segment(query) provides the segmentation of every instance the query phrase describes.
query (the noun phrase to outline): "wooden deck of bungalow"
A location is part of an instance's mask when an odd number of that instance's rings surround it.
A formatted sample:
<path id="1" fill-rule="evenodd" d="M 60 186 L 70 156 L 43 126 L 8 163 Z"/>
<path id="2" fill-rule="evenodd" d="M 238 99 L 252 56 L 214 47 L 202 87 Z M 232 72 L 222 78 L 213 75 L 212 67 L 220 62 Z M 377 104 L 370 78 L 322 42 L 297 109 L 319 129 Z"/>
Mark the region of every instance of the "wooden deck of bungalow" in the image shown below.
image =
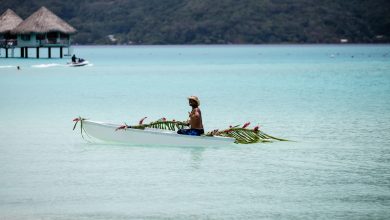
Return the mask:
<path id="1" fill-rule="evenodd" d="M 20 58 L 29 58 L 29 51 L 35 50 L 35 58 L 41 58 L 40 54 L 42 50 L 47 50 L 47 58 L 52 58 L 57 57 L 62 58 L 65 56 L 70 56 L 71 48 L 71 44 L 69 40 L 62 40 L 57 42 L 55 41 L 41 40 L 37 40 L 36 44 L 32 45 L 18 45 L 16 40 L 6 40 L 2 39 L 4 40 L 0 40 L 0 57 L 5 58 L 15 58 L 15 51 L 20 49 Z M 59 51 L 57 56 L 53 56 L 53 49 L 57 49 L 57 47 Z"/>

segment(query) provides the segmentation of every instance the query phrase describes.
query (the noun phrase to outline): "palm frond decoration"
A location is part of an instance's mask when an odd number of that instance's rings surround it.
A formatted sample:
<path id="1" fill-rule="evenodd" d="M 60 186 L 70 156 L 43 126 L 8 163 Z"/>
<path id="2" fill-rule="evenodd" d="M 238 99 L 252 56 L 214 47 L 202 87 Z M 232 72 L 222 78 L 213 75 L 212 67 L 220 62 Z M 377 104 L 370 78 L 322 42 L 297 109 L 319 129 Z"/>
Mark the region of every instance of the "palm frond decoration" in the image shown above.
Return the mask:
<path id="1" fill-rule="evenodd" d="M 80 131 L 81 135 L 84 140 L 88 141 L 88 140 L 84 135 L 85 133 L 87 137 L 90 138 L 90 137 L 86 131 L 85 130 L 83 126 L 83 121 L 88 119 L 83 118 L 80 116 L 77 118 L 73 119 L 73 123 L 74 121 L 75 123 L 73 127 L 73 130 L 75 130 L 78 123 L 80 122 Z"/>
<path id="2" fill-rule="evenodd" d="M 173 120 L 168 121 L 166 118 L 162 118 L 158 120 L 147 124 L 143 124 L 144 119 L 146 119 L 146 117 L 145 116 L 142 120 L 141 118 L 139 125 L 127 126 L 127 128 L 139 129 L 143 130 L 146 128 L 150 128 L 161 129 L 165 130 L 176 131 L 180 129 L 182 129 L 188 126 L 186 122 L 184 122 Z"/>
<path id="3" fill-rule="evenodd" d="M 277 138 L 267 134 L 259 130 L 259 126 L 255 126 L 257 127 L 250 129 L 246 128 L 248 127 L 250 123 L 248 122 L 246 123 L 245 123 L 243 127 L 239 127 L 239 125 L 223 130 L 214 130 L 210 132 L 206 133 L 206 136 L 218 136 L 235 138 L 236 139 L 235 143 L 244 144 L 248 144 L 264 142 L 272 142 L 273 140 L 284 141 L 289 141 L 281 138 Z"/>

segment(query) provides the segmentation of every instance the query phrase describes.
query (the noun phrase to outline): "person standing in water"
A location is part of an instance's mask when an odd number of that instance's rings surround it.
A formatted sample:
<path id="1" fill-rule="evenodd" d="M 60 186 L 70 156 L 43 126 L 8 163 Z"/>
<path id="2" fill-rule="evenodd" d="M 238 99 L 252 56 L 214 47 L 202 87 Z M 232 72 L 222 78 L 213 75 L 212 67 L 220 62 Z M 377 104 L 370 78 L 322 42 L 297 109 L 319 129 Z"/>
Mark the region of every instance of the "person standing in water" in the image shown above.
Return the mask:
<path id="1" fill-rule="evenodd" d="M 189 116 L 188 125 L 191 127 L 188 129 L 182 129 L 178 130 L 177 134 L 190 135 L 199 136 L 204 133 L 204 129 L 202 121 L 202 116 L 200 108 L 199 110 L 200 101 L 198 97 L 194 96 L 190 96 L 189 98 L 188 96 L 189 104 L 192 108 L 192 112 L 189 112 Z"/>

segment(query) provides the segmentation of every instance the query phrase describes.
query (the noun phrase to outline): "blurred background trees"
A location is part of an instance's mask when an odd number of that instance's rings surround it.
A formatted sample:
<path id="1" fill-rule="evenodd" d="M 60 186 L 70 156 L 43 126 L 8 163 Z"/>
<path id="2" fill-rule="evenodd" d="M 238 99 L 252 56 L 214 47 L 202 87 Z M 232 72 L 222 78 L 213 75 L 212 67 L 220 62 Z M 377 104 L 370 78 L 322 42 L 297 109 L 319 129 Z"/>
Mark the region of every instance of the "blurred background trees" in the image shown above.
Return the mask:
<path id="1" fill-rule="evenodd" d="M 1 0 L 0 13 L 4 12 L 7 8 L 11 8 L 20 16 L 25 19 L 41 6 L 45 6 L 76 28 L 78 32 L 74 37 L 74 43 L 83 44 L 244 44 L 278 43 L 338 43 L 342 39 L 347 39 L 351 43 L 390 42 L 390 0 L 351 0 L 347 1 L 321 0 L 197 0 L 99 0 L 90 1 L 84 0 L 74 1 L 52 0 Z M 108 36 L 113 36 L 115 40 Z"/>

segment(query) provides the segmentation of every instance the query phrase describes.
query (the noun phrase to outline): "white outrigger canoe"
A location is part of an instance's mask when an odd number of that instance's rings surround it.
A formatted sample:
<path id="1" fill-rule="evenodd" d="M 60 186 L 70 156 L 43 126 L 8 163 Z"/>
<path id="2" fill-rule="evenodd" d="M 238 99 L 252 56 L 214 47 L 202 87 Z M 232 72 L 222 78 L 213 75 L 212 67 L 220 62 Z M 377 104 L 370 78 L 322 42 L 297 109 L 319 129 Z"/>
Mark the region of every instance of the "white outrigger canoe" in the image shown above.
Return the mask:
<path id="1" fill-rule="evenodd" d="M 87 135 L 106 142 L 140 145 L 155 145 L 191 147 L 198 146 L 225 146 L 233 144 L 236 138 L 215 136 L 198 136 L 182 135 L 178 134 L 174 131 L 151 128 L 147 128 L 143 130 L 139 129 L 128 128 L 120 130 L 116 129 L 122 125 L 109 123 L 94 121 L 83 119 L 82 122 L 82 129 Z"/>

